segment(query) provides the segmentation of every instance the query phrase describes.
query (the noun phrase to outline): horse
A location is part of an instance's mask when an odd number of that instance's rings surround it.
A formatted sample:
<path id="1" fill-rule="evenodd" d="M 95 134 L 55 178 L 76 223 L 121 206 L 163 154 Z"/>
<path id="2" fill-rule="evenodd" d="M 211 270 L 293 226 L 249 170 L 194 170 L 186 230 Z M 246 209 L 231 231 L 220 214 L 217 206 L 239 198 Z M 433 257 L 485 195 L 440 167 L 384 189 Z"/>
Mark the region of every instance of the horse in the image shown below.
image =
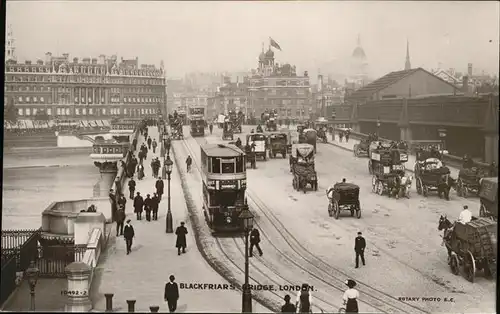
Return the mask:
<path id="1" fill-rule="evenodd" d="M 448 219 L 446 215 L 441 215 L 438 224 L 438 229 L 439 231 L 443 230 L 443 237 L 442 235 L 443 240 L 442 245 L 446 245 L 446 246 L 448 253 L 448 257 L 450 260 L 451 254 L 451 248 L 448 244 L 447 246 L 445 241 L 450 240 L 451 236 L 455 223 L 453 223 Z"/>

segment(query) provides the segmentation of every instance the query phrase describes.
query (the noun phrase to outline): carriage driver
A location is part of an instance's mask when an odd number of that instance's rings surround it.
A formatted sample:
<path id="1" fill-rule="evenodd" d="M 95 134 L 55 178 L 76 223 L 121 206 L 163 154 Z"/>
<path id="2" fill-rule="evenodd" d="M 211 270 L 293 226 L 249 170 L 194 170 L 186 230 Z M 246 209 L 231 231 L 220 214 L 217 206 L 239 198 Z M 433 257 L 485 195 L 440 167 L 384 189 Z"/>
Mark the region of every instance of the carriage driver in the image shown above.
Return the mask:
<path id="1" fill-rule="evenodd" d="M 465 224 L 469 223 L 472 219 L 472 213 L 468 210 L 468 206 L 464 204 L 463 209 L 459 216 L 458 221 L 460 223 Z"/>
<path id="2" fill-rule="evenodd" d="M 328 198 L 331 199 L 333 198 L 333 193 L 332 195 L 335 185 L 337 184 L 332 184 L 334 185 L 330 185 L 326 192 Z M 342 183 L 346 183 L 346 179 L 344 177 L 342 180 Z"/>

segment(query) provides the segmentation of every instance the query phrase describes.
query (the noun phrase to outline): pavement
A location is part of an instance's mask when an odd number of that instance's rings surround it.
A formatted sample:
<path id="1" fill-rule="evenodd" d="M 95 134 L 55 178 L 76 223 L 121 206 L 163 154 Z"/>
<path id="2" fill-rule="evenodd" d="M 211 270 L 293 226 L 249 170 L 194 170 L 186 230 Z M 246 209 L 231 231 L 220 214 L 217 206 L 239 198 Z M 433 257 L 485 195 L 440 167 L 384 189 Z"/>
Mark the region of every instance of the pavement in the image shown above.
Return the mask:
<path id="1" fill-rule="evenodd" d="M 94 311 L 104 311 L 106 307 L 104 293 L 114 293 L 113 306 L 115 311 L 127 312 L 127 305 L 126 300 L 136 300 L 136 312 L 148 312 L 150 306 L 160 306 L 160 312 L 168 312 L 168 308 L 163 299 L 164 287 L 170 275 L 174 274 L 177 283 L 204 283 L 223 284 L 228 283 L 214 271 L 198 252 L 190 225 L 188 214 L 178 172 L 174 169 L 171 178 L 171 203 L 174 231 L 181 221 L 185 221 L 188 231 L 186 253 L 178 257 L 175 245 L 176 238 L 175 234 L 166 234 L 167 190 L 167 183 L 165 179 L 165 193 L 160 204 L 158 221 L 147 222 L 143 212 L 143 220 L 137 221 L 133 212 L 133 200 L 127 199 L 126 209 L 127 217 L 131 219 L 135 230 L 135 237 L 130 255 L 126 255 L 125 242 L 122 237 L 117 238 L 113 232 L 106 251 L 104 252 L 96 269 L 92 288 Z M 196 290 L 180 290 L 180 295 L 177 312 L 241 312 L 241 295 L 240 291 L 220 290 Z M 141 180 L 136 180 L 137 184 L 136 190 L 144 197 L 149 193 L 153 196 L 155 180 L 150 169 L 151 156 L 159 156 L 159 148 L 154 155 L 150 150 L 145 163 L 145 178 Z M 150 126 L 148 134 L 159 142 L 157 128 Z M 128 195 L 128 181 L 124 185 L 127 191 L 123 194 Z M 138 148 L 144 140 L 141 135 L 138 144 Z M 174 167 L 185 165 L 177 165 L 174 160 Z"/>
<path id="2" fill-rule="evenodd" d="M 35 311 L 52 312 L 59 312 L 64 311 L 64 305 L 65 307 L 67 297 L 62 294 L 63 291 L 67 289 L 67 279 L 61 278 L 39 278 L 37 284 L 35 291 Z M 0 311 L 5 312 L 26 312 L 30 311 L 30 289 L 28 280 L 23 280 L 20 285 L 7 300 Z"/>

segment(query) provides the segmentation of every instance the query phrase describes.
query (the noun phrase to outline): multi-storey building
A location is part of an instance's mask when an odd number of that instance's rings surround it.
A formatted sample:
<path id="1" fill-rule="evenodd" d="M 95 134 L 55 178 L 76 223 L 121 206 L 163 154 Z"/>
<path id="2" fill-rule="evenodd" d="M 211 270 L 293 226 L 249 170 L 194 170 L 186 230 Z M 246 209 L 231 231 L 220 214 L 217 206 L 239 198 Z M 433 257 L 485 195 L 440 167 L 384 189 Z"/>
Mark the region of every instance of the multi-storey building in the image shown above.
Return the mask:
<path id="1" fill-rule="evenodd" d="M 252 71 L 252 75 L 249 81 L 249 110 L 251 116 L 258 117 L 267 109 L 277 109 L 278 113 L 281 118 L 299 119 L 309 112 L 311 107 L 310 96 L 310 84 L 307 70 L 302 77 L 296 74 L 296 67 L 289 64 L 280 65 L 274 61 L 274 53 L 269 46 L 268 52 L 264 52 L 264 47 L 259 57 L 258 69 Z"/>
<path id="2" fill-rule="evenodd" d="M 249 82 L 248 78 L 245 78 L 243 83 L 235 82 L 231 82 L 229 76 L 225 80 L 225 84 L 219 88 L 219 90 L 215 96 L 209 98 L 207 108 L 207 117 L 214 117 L 220 114 L 228 114 L 230 110 L 235 110 L 237 112 L 242 111 L 248 118 L 248 90 Z"/>
<path id="3" fill-rule="evenodd" d="M 28 61 L 21 63 L 11 59 L 6 61 L 5 70 L 4 101 L 13 103 L 18 111 L 18 116 L 22 119 L 31 119 L 36 118 L 37 114 L 44 112 L 52 119 L 107 119 L 123 117 L 134 117 L 138 118 L 150 115 L 156 115 L 158 111 L 164 112 L 166 101 L 166 84 L 163 67 L 158 68 L 153 65 L 139 65 L 138 58 L 127 60 L 122 58 L 120 62 L 116 56 L 107 57 L 101 54 L 98 58 L 70 59 L 67 53 L 57 57 L 48 52 L 44 60 L 39 60 L 35 63 Z"/>
<path id="4" fill-rule="evenodd" d="M 189 117 L 190 108 L 204 108 L 206 112 L 207 104 L 207 98 L 208 98 L 207 94 L 199 93 L 186 93 L 182 95 L 181 96 L 181 107 L 188 115 L 188 119 Z"/>
<path id="5" fill-rule="evenodd" d="M 345 92 L 344 88 L 339 85 L 329 81 L 325 83 L 322 75 L 318 75 L 318 85 L 313 88 L 311 93 L 312 97 L 313 109 L 311 110 L 315 117 L 321 117 L 330 118 L 329 114 L 331 111 L 331 107 L 342 104 Z"/>

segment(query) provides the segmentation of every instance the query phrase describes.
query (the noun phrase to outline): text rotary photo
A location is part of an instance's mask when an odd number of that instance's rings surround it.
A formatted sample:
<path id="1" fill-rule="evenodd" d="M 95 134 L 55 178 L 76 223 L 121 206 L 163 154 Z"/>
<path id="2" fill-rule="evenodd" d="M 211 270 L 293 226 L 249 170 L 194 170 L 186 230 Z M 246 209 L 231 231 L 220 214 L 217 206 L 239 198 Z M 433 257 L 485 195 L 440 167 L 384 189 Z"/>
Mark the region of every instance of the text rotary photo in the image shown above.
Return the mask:
<path id="1" fill-rule="evenodd" d="M 241 288 L 230 284 L 222 284 L 200 283 L 180 283 L 179 286 L 180 289 L 193 290 L 233 290 Z M 301 285 L 249 285 L 250 290 L 261 291 L 301 291 Z M 307 291 L 315 291 L 313 286 L 309 286 Z"/>

